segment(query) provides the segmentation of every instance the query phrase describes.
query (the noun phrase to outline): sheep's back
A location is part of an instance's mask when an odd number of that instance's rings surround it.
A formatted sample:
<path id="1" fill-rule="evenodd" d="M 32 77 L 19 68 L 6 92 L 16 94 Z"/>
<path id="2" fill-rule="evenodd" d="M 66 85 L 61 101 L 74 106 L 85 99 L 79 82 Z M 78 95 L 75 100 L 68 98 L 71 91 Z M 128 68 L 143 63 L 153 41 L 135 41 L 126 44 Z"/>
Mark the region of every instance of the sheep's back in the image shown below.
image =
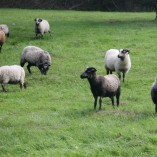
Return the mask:
<path id="1" fill-rule="evenodd" d="M 34 64 L 38 61 L 40 56 L 43 51 L 41 48 L 34 46 L 28 46 L 24 48 L 23 53 L 21 58 L 26 60 L 26 61 L 31 63 Z"/>
<path id="2" fill-rule="evenodd" d="M 5 79 L 6 83 L 8 81 L 12 82 L 21 80 L 21 76 L 23 80 L 25 76 L 25 72 L 23 68 L 17 65 L 13 65 L 11 66 L 4 66 L 0 67 L 0 82 L 3 82 Z"/>
<path id="3" fill-rule="evenodd" d="M 41 21 L 38 28 L 44 33 L 44 32 L 48 32 L 50 29 L 50 28 L 49 24 L 47 20 L 42 20 L 42 23 Z"/>
<path id="4" fill-rule="evenodd" d="M 1 29 L 0 31 L 0 44 L 3 44 L 5 42 L 6 36 L 5 38 L 5 34 Z"/>
<path id="5" fill-rule="evenodd" d="M 7 34 L 9 33 L 9 29 L 7 25 L 5 24 L 1 24 L 0 26 L 6 35 Z"/>
<path id="6" fill-rule="evenodd" d="M 120 82 L 119 78 L 115 75 L 106 75 L 105 77 L 104 75 L 105 81 L 105 85 L 107 90 L 109 91 L 116 92 L 117 90 L 120 86 Z"/>
<path id="7" fill-rule="evenodd" d="M 115 69 L 115 63 L 118 57 L 119 51 L 116 49 L 111 49 L 107 51 L 105 57 L 105 66 L 106 68 L 114 71 Z"/>

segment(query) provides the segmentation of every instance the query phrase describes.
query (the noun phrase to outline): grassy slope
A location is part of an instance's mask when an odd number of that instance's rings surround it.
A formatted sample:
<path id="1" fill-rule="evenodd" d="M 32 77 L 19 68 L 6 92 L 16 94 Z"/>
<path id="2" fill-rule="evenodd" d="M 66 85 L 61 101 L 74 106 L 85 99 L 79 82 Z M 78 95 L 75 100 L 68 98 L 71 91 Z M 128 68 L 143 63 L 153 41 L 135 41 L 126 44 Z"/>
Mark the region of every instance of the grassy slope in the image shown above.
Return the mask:
<path id="1" fill-rule="evenodd" d="M 0 23 L 5 23 L 9 25 L 11 35 L 4 46 L 0 55 L 0 65 L 13 64 L 19 64 L 20 56 L 24 47 L 28 45 L 36 45 L 50 52 L 52 56 L 53 63 L 51 68 L 46 76 L 41 75 L 37 68 L 32 68 L 33 74 L 29 75 L 25 66 L 27 86 L 29 87 L 24 91 L 20 92 L 19 87 L 10 85 L 7 86 L 8 93 L 0 93 L 0 156 L 73 156 L 125 156 L 129 157 L 134 156 L 156 156 L 157 152 L 156 148 L 157 140 L 157 118 L 154 114 L 154 107 L 150 98 L 150 88 L 156 76 L 157 70 L 156 64 L 157 38 L 157 23 L 153 19 L 155 15 L 152 13 L 114 13 L 92 12 L 59 11 L 0 9 L 1 16 Z M 105 51 L 110 48 L 129 48 L 131 51 L 132 67 L 126 78 L 126 83 L 122 85 L 121 104 L 119 108 L 113 109 L 109 98 L 103 99 L 103 110 L 99 112 L 93 112 L 93 98 L 87 80 L 81 80 L 79 77 L 86 66 L 95 66 L 99 74 L 105 75 L 104 64 L 104 59 Z M 50 23 L 54 32 L 51 37 L 47 33 L 41 41 L 34 38 L 34 17 L 41 17 L 47 19 Z"/>

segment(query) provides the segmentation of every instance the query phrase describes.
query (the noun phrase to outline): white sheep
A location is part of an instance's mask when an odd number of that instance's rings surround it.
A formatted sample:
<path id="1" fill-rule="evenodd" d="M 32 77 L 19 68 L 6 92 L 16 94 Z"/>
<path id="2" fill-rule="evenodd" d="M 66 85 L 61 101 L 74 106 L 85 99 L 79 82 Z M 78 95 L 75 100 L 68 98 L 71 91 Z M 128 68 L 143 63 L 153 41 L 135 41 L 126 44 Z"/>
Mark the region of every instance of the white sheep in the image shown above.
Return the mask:
<path id="1" fill-rule="evenodd" d="M 25 73 L 24 69 L 20 66 L 16 65 L 12 65 L 10 66 L 1 66 L 0 69 L 0 82 L 2 86 L 3 92 L 6 92 L 5 86 L 8 84 L 15 84 L 19 83 L 20 85 L 21 90 L 23 86 L 25 88 L 26 88 L 25 79 Z"/>
<path id="2" fill-rule="evenodd" d="M 34 46 L 28 46 L 24 48 L 21 56 L 20 65 L 23 67 L 27 61 L 28 63 L 27 68 L 30 74 L 31 74 L 31 72 L 30 67 L 33 66 L 37 66 L 39 69 L 41 73 L 42 74 L 46 75 L 48 70 L 51 65 L 51 58 L 50 54 L 46 51 L 45 51 L 38 47 Z"/>
<path id="3" fill-rule="evenodd" d="M 38 18 L 35 18 L 35 33 L 37 38 L 39 34 L 39 37 L 43 37 L 43 34 L 48 32 L 51 33 L 50 26 L 47 20 L 42 19 Z"/>
<path id="4" fill-rule="evenodd" d="M 130 51 L 126 49 L 116 50 L 118 49 L 111 49 L 107 51 L 105 57 L 105 67 L 107 74 L 112 74 L 113 70 L 114 72 L 115 70 L 118 75 L 120 80 L 121 78 L 121 71 L 123 74 L 123 81 L 124 83 L 125 74 L 128 73 L 131 67 L 131 61 L 129 53 Z"/>
<path id="5" fill-rule="evenodd" d="M 9 37 L 10 33 L 9 32 L 9 27 L 5 24 L 0 24 L 0 27 L 4 32 L 7 37 Z"/>

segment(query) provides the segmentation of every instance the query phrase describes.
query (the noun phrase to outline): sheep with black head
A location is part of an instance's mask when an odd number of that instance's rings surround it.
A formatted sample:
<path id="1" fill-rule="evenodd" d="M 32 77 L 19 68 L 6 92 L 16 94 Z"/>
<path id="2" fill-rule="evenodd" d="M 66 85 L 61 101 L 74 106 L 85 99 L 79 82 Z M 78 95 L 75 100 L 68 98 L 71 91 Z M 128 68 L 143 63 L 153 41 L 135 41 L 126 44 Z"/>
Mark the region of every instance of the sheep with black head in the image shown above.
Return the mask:
<path id="1" fill-rule="evenodd" d="M 119 78 L 115 75 L 111 75 L 101 76 L 97 75 L 96 72 L 97 71 L 95 67 L 89 67 L 84 71 L 80 77 L 83 79 L 87 78 L 90 85 L 91 91 L 95 100 L 94 101 L 94 110 L 96 110 L 98 96 L 99 98 L 100 96 L 99 101 L 99 110 L 101 110 L 102 100 L 103 97 L 107 97 L 111 98 L 113 108 L 114 106 L 114 96 L 116 96 L 117 102 L 117 107 L 119 106 L 120 90 L 120 82 Z"/>

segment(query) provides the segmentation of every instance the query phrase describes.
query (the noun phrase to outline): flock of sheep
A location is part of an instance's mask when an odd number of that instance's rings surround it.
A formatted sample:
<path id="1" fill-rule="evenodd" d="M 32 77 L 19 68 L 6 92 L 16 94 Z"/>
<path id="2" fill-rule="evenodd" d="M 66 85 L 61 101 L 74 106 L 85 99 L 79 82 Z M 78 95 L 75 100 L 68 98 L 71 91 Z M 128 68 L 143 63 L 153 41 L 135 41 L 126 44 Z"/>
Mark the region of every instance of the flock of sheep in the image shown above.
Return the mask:
<path id="1" fill-rule="evenodd" d="M 105 76 L 100 76 L 96 74 L 96 70 L 97 71 L 95 67 L 88 67 L 80 76 L 82 79 L 87 78 L 90 85 L 91 91 L 93 95 L 94 99 L 94 110 L 96 110 L 98 96 L 99 98 L 99 110 L 101 110 L 102 102 L 102 98 L 104 97 L 108 97 L 110 98 L 112 102 L 112 106 L 114 107 L 114 96 L 116 96 L 116 99 L 117 107 L 119 106 L 120 92 L 120 88 L 121 72 L 123 76 L 123 84 L 124 82 L 124 81 L 126 73 L 128 73 L 131 67 L 131 61 L 129 53 L 130 51 L 126 49 L 116 50 L 118 49 L 111 49 L 106 52 L 105 61 L 105 67 L 107 75 Z M 155 111 L 157 114 L 157 79 L 156 79 L 151 88 L 151 98 L 155 105 Z M 114 71 L 118 74 L 118 78 L 117 76 L 112 74 L 113 70 Z"/>
<path id="2" fill-rule="evenodd" d="M 23 52 L 21 56 L 20 65 L 22 66 L 17 65 L 5 66 L 1 66 L 0 69 L 0 82 L 2 86 L 3 91 L 5 92 L 7 91 L 5 87 L 8 84 L 20 84 L 20 88 L 22 89 L 23 87 L 26 88 L 25 79 L 25 71 L 23 67 L 27 61 L 28 64 L 27 67 L 29 73 L 31 74 L 31 70 L 30 68 L 31 66 L 35 66 L 38 67 L 41 73 L 42 74 L 46 75 L 48 70 L 51 65 L 51 57 L 49 53 L 38 47 L 34 46 L 26 46 L 23 50 Z M 50 28 L 49 23 L 45 20 L 40 19 L 36 18 L 35 21 L 35 31 L 36 37 L 43 37 L 43 34 L 49 32 L 50 34 Z M 3 44 L 5 43 L 6 37 L 9 37 L 9 29 L 7 25 L 6 24 L 2 24 L 1 26 L 0 24 L 0 52 L 1 52 Z"/>
<path id="3" fill-rule="evenodd" d="M 129 53 L 130 51 L 126 49 L 116 50 L 118 49 L 111 49 L 106 52 L 105 61 L 105 67 L 107 75 L 105 76 L 100 76 L 96 74 L 96 70 L 97 71 L 95 67 L 89 67 L 84 71 L 80 77 L 83 79 L 86 78 L 88 79 L 90 85 L 91 91 L 94 97 L 94 108 L 96 111 L 97 101 L 99 96 L 99 110 L 101 110 L 102 100 L 103 97 L 108 97 L 111 99 L 113 107 L 114 107 L 114 98 L 116 95 L 116 100 L 117 106 L 119 106 L 120 92 L 120 86 L 121 74 L 122 72 L 123 80 L 123 84 L 124 82 L 126 73 L 128 73 L 131 67 L 131 61 Z M 20 64 L 21 66 L 17 65 L 7 66 L 1 66 L 0 69 L 0 82 L 2 86 L 3 91 L 7 92 L 6 91 L 5 86 L 8 84 L 14 84 L 18 83 L 20 84 L 20 88 L 26 88 L 25 79 L 25 72 L 23 68 L 26 62 L 28 63 L 27 67 L 28 71 L 30 74 L 32 73 L 30 67 L 33 66 L 37 66 L 42 74 L 46 75 L 48 70 L 51 65 L 51 57 L 49 53 L 36 46 L 26 46 L 23 50 L 23 52 L 21 56 Z M 35 33 L 36 37 L 38 37 L 42 38 L 44 33 L 51 32 L 50 30 L 50 26 L 47 20 L 36 18 L 35 21 Z M 1 26 L 0 24 L 0 53 L 4 42 L 5 44 L 6 37 L 9 37 L 9 29 L 7 25 L 6 24 L 2 24 Z M 151 93 L 152 101 L 154 102 L 155 106 L 155 111 L 157 114 L 157 78 L 156 80 L 153 84 L 151 89 Z M 118 78 L 117 76 L 112 74 L 113 70 L 114 71 L 118 74 Z"/>

